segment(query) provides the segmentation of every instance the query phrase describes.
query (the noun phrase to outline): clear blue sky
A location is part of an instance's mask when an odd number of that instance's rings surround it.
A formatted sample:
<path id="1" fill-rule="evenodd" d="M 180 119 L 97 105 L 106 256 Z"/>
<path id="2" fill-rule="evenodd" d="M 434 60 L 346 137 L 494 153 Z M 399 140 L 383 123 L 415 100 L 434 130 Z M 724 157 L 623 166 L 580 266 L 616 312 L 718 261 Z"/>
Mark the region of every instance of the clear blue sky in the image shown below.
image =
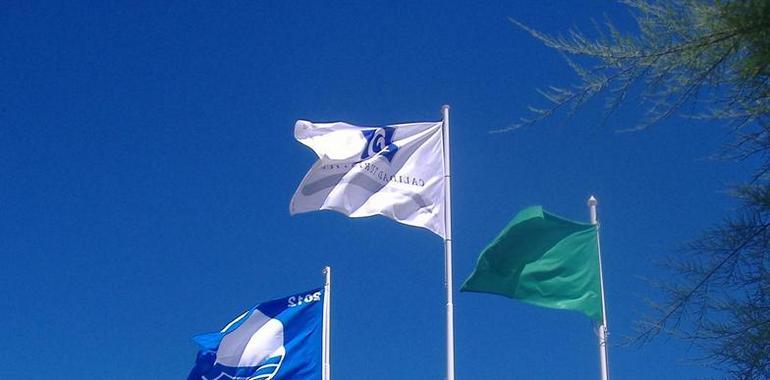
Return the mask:
<path id="1" fill-rule="evenodd" d="M 570 25 L 590 29 L 590 18 L 608 14 L 630 28 L 625 8 L 609 2 L 544 0 L 472 2 L 334 2 L 280 1 L 111 3 L 9 1 L 0 6 L 0 302 L 1 378 L 185 378 L 196 355 L 192 335 L 217 329 L 255 303 L 320 286 L 324 264 L 334 267 L 333 372 L 335 379 L 441 379 L 444 375 L 444 327 L 443 246 L 440 237 L 378 217 L 352 220 L 328 211 L 289 217 L 289 198 L 316 156 L 292 138 L 294 120 L 341 121 L 370 125 L 439 119 L 442 104 L 452 105 L 453 200 L 456 286 L 470 273 L 478 254 L 519 209 L 536 204 L 575 220 L 587 220 L 586 200 L 591 193 L 599 197 L 613 376 L 622 379 L 676 379 L 712 377 L 718 374 L 687 360 L 699 352 L 677 340 L 659 339 L 643 347 L 617 346 L 647 309 L 644 300 L 656 296 L 643 279 L 667 276 L 655 264 L 736 206 L 724 190 L 744 177 L 746 167 L 708 159 L 728 140 L 726 130 L 675 120 L 640 133 L 616 133 L 638 118 L 633 108 L 599 126 L 602 102 L 594 102 L 568 122 L 556 120 L 502 135 L 487 132 L 513 124 L 529 105 L 542 102 L 534 88 L 575 80 L 561 57 L 506 21 L 509 15 L 546 32 L 565 31 Z M 456 293 L 457 379 L 598 379 L 597 343 L 590 321 L 578 313 L 543 309 L 491 295 Z"/>

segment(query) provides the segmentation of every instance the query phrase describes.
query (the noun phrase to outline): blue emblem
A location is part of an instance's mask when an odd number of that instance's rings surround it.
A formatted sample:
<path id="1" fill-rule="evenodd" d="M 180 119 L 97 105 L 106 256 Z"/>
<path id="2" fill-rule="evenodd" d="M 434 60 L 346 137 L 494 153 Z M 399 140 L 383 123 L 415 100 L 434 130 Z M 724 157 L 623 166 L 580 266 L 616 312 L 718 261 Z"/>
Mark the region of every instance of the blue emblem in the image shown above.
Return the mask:
<path id="1" fill-rule="evenodd" d="M 390 162 L 393 158 L 399 147 L 392 142 L 394 132 L 394 128 L 390 127 L 378 127 L 375 128 L 363 130 L 362 133 L 367 142 L 366 146 L 362 153 L 361 157 L 362 161 L 368 159 L 377 155 L 381 155 Z"/>

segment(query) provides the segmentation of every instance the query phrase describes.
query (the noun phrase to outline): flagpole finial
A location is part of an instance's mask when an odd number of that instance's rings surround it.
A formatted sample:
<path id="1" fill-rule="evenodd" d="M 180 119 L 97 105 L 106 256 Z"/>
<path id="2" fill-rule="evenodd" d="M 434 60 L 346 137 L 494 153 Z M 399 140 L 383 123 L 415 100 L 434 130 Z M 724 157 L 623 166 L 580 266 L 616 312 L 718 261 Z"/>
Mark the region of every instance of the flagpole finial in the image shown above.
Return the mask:
<path id="1" fill-rule="evenodd" d="M 446 109 L 446 110 L 450 109 L 450 106 L 447 104 L 446 104 L 442 106 L 442 110 Z"/>
<path id="2" fill-rule="evenodd" d="M 592 195 L 591 195 L 588 200 L 587 202 L 589 209 L 590 216 L 590 220 L 591 224 L 598 224 L 596 207 L 598 203 L 598 200 Z"/>

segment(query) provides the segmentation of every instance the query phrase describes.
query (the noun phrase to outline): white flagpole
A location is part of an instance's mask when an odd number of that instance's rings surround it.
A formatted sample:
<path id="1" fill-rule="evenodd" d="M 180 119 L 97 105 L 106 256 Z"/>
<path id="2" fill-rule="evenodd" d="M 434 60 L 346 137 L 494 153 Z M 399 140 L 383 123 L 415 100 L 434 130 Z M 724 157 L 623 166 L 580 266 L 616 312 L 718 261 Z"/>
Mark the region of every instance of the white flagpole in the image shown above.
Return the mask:
<path id="1" fill-rule="evenodd" d="M 608 333 L 607 326 L 607 319 L 604 286 L 601 253 L 601 249 L 599 235 L 599 225 L 597 217 L 597 207 L 598 201 L 592 194 L 588 200 L 588 204 L 590 212 L 590 220 L 592 224 L 597 225 L 597 247 L 599 259 L 599 266 L 601 291 L 602 313 L 603 321 L 599 328 L 598 338 L 599 340 L 599 347 L 601 370 L 601 380 L 609 380 L 608 356 L 607 345 L 607 337 Z"/>
<path id="2" fill-rule="evenodd" d="M 330 380 L 330 313 L 331 291 L 331 268 L 327 265 L 322 272 L 325 277 L 324 289 L 323 310 L 322 344 L 322 380 Z"/>
<path id="3" fill-rule="evenodd" d="M 442 107 L 443 117 L 443 141 L 445 193 L 444 214 L 445 212 L 445 284 L 447 300 L 446 308 L 447 318 L 447 339 L 446 343 L 447 363 L 447 380 L 454 380 L 454 339 L 453 316 L 453 282 L 452 259 L 451 197 L 450 152 L 449 117 L 450 108 L 447 104 Z"/>

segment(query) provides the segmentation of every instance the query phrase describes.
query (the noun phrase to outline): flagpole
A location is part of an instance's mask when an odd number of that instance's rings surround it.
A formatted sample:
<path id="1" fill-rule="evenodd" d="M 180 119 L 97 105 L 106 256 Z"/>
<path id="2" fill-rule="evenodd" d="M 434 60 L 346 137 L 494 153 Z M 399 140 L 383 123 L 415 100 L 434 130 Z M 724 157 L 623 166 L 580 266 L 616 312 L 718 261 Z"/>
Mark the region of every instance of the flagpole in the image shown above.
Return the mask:
<path id="1" fill-rule="evenodd" d="M 447 302 L 446 306 L 447 322 L 447 339 L 446 343 L 447 365 L 447 380 L 454 380 L 454 345 L 453 300 L 453 281 L 452 258 L 452 235 L 451 212 L 451 187 L 449 121 L 449 105 L 442 106 L 443 118 L 443 126 L 442 130 L 443 136 L 444 171 L 445 193 L 444 213 L 445 219 L 445 283 Z"/>
<path id="2" fill-rule="evenodd" d="M 331 266 L 326 266 L 322 272 L 325 278 L 324 287 L 323 310 L 322 344 L 322 380 L 330 380 L 330 313 L 331 291 Z"/>
<path id="3" fill-rule="evenodd" d="M 590 218 L 591 224 L 597 225 L 597 247 L 599 262 L 600 285 L 601 289 L 602 315 L 602 323 L 599 327 L 599 334 L 598 332 L 601 372 L 601 380 L 609 380 L 608 356 L 607 345 L 607 337 L 608 333 L 607 326 L 607 320 L 605 296 L 601 254 L 601 249 L 599 235 L 599 225 L 597 217 L 597 207 L 598 201 L 592 194 L 588 200 L 588 204 L 590 212 Z"/>

